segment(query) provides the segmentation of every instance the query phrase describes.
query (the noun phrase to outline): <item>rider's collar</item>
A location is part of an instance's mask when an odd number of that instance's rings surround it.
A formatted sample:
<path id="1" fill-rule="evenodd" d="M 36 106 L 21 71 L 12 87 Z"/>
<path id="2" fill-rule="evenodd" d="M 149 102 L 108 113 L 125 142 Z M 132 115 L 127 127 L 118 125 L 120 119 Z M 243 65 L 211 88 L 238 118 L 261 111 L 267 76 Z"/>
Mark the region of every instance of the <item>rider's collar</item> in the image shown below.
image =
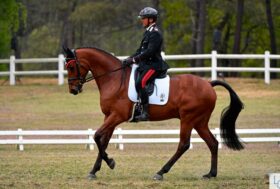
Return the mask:
<path id="1" fill-rule="evenodd" d="M 153 26 L 157 23 L 153 23 L 145 29 L 148 31 L 152 31 Z"/>

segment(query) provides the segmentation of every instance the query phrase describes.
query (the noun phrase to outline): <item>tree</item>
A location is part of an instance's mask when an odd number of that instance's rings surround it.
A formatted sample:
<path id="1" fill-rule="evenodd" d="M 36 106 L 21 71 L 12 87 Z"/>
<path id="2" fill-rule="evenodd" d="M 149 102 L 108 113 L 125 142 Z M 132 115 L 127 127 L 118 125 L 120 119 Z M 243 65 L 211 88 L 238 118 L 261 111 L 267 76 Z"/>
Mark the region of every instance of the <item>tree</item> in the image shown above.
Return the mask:
<path id="1" fill-rule="evenodd" d="M 270 40 L 271 53 L 273 54 L 277 54 L 277 46 L 275 34 L 273 19 L 272 15 L 271 6 L 271 1 L 269 0 L 265 0 L 266 13 L 267 19 L 268 28 L 269 32 Z M 277 61 L 275 60 L 271 60 L 271 65 L 272 67 L 276 67 L 277 65 Z M 276 73 L 272 73 L 271 76 L 272 78 L 276 78 Z"/>
<path id="2" fill-rule="evenodd" d="M 229 24 L 230 20 L 230 15 L 227 11 L 222 18 L 220 22 L 218 22 L 214 29 L 213 33 L 212 48 L 212 49 L 217 51 L 220 52 L 226 52 L 227 50 L 222 47 L 224 47 L 222 43 L 223 42 L 222 35 L 223 32 L 225 27 Z"/>
<path id="3" fill-rule="evenodd" d="M 192 54 L 196 54 L 197 50 L 197 44 L 198 32 L 197 32 L 199 29 L 199 23 L 198 25 L 199 21 L 198 22 L 199 18 L 199 1 L 196 1 L 192 12 L 193 12 L 192 19 L 192 29 L 191 46 L 192 50 L 191 52 Z M 191 63 L 191 65 L 192 67 L 196 67 L 196 60 L 192 60 Z"/>
<path id="4" fill-rule="evenodd" d="M 164 38 L 165 54 L 184 54 L 191 53 L 192 47 L 190 44 L 193 38 L 192 35 L 192 13 L 190 10 L 188 2 L 184 0 L 171 1 L 165 0 L 161 0 L 160 3 L 161 10 L 163 10 L 160 15 L 160 19 L 162 20 L 162 29 L 164 33 Z M 178 61 L 174 62 L 170 61 L 168 63 L 171 67 L 176 66 L 189 66 L 189 61 Z"/>
<path id="5" fill-rule="evenodd" d="M 214 50 L 221 54 L 227 54 L 228 48 L 228 44 L 230 37 L 230 14 L 227 12 L 225 12 L 225 13 L 221 20 L 215 26 L 213 33 L 212 46 L 212 50 Z M 221 62 L 221 63 L 223 67 L 227 67 L 229 64 L 229 63 L 228 59 L 223 59 L 218 61 Z M 223 71 L 222 76 L 228 76 L 228 73 Z M 225 33 L 224 36 L 223 38 L 223 33 Z"/>
<path id="6" fill-rule="evenodd" d="M 72 1 L 69 1 L 65 2 L 64 6 L 59 7 L 59 9 L 62 13 L 61 18 L 62 24 L 60 39 L 60 46 L 73 47 L 75 43 L 75 28 L 71 21 L 70 20 L 70 16 L 75 10 L 77 6 L 78 1 L 76 0 Z M 62 49 L 60 49 L 59 51 L 61 54 Z"/>
<path id="7" fill-rule="evenodd" d="M 11 40 L 13 36 L 14 33 L 18 31 L 19 25 L 19 11 L 21 4 L 14 0 L 4 0 L 0 1 L 0 37 L 0 57 L 5 57 L 5 58 L 9 55 L 11 47 Z"/>
<path id="8" fill-rule="evenodd" d="M 166 54 L 193 54 L 210 53 L 213 48 L 222 53 L 262 53 L 268 49 L 272 49 L 272 43 L 276 48 L 279 43 L 276 38 L 280 33 L 280 28 L 273 24 L 280 22 L 280 1 L 255 1 L 233 0 L 224 1 L 216 0 L 207 1 L 203 0 L 178 0 L 174 1 L 164 0 L 141 0 L 137 1 L 125 0 L 60 0 L 58 4 L 55 0 L 42 1 L 34 0 L 1 0 L 0 5 L 0 56 L 7 58 L 10 54 L 10 41 L 13 35 L 17 37 L 13 40 L 15 49 L 21 49 L 22 57 L 53 57 L 60 53 L 62 44 L 68 45 L 71 49 L 83 46 L 95 46 L 118 55 L 128 55 L 134 52 L 142 37 L 143 29 L 137 18 L 139 11 L 146 6 L 151 6 L 159 10 L 159 16 L 158 23 L 164 36 L 164 50 Z M 21 29 L 18 19 L 19 9 L 10 7 L 21 3 L 25 5 L 28 15 L 23 35 L 19 34 Z M 191 61 L 169 61 L 170 66 L 190 66 Z M 259 65 L 258 61 L 250 60 L 244 60 L 242 65 Z M 191 63 L 193 67 L 209 63 L 195 60 Z M 222 60 L 225 66 L 237 66 L 226 60 Z M 262 75 L 259 73 L 240 73 L 244 75 Z M 6 11 L 12 9 L 14 16 Z M 270 52 L 277 54 L 277 49 Z M 43 64 L 48 67 L 51 64 Z M 7 42 L 4 46 L 3 40 Z M 236 12 L 231 11 L 236 8 Z"/>
<path id="9" fill-rule="evenodd" d="M 204 52 L 204 40 L 205 36 L 206 18 L 206 1 L 204 0 L 199 0 L 201 1 L 196 1 L 198 2 L 197 6 L 198 16 L 198 30 L 195 32 L 197 32 L 196 47 L 196 53 L 194 54 L 203 54 Z M 195 66 L 202 67 L 204 66 L 203 59 L 197 59 L 196 64 L 197 65 Z M 203 75 L 203 73 L 200 73 L 200 75 Z"/>
<path id="10" fill-rule="evenodd" d="M 21 58 L 21 52 L 20 50 L 18 36 L 23 35 L 24 25 L 25 27 L 26 14 L 25 7 L 19 2 L 15 0 L 3 0 L 1 1 L 0 2 L 0 37 L 0 58 L 7 58 L 10 54 L 12 48 L 14 51 L 14 53 L 17 58 Z M 0 64 L 0 70 L 5 69 L 6 69 L 7 65 Z M 17 69 L 18 68 L 22 70 L 21 64 L 17 65 Z"/>
<path id="11" fill-rule="evenodd" d="M 232 52 L 234 54 L 240 54 L 241 35 L 242 33 L 242 21 L 244 9 L 244 0 L 237 0 L 236 18 L 235 32 L 234 37 L 234 42 Z M 232 60 L 232 66 L 235 67 L 239 65 L 239 60 Z M 232 76 L 236 76 L 237 74 L 238 73 L 233 73 Z"/>

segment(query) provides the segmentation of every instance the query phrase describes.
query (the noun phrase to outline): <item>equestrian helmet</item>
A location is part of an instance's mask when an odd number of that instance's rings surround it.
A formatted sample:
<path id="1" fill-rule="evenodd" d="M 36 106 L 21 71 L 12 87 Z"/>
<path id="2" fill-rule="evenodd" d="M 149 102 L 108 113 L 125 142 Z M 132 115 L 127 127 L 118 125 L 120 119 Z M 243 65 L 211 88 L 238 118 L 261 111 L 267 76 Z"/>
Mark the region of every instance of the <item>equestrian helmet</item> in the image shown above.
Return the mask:
<path id="1" fill-rule="evenodd" d="M 141 18 L 154 18 L 156 19 L 158 15 L 158 11 L 156 9 L 149 7 L 145 7 L 145 8 L 141 10 L 138 17 Z"/>

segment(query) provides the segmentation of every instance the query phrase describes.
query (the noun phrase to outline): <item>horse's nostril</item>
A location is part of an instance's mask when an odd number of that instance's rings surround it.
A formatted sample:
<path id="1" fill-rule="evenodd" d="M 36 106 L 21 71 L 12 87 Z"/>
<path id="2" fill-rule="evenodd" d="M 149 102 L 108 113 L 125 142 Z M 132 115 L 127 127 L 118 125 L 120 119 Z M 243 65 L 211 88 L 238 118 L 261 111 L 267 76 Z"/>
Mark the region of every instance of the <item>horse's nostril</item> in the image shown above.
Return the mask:
<path id="1" fill-rule="evenodd" d="M 74 89 L 71 89 L 70 92 L 71 94 L 76 95 L 78 94 L 78 90 Z"/>

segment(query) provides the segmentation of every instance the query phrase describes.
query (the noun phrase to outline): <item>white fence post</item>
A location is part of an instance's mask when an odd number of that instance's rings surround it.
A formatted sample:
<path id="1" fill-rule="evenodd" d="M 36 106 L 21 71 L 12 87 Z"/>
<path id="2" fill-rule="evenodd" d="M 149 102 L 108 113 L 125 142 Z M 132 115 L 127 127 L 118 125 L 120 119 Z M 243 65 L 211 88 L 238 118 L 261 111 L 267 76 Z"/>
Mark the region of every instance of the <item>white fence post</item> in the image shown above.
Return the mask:
<path id="1" fill-rule="evenodd" d="M 59 53 L 58 60 L 58 83 L 59 85 L 63 85 L 64 83 L 64 55 L 60 54 Z"/>
<path id="2" fill-rule="evenodd" d="M 15 67 L 16 69 L 15 62 L 15 56 L 11 55 L 13 56 L 10 56 L 10 85 L 15 85 L 16 82 L 15 77 Z"/>
<path id="3" fill-rule="evenodd" d="M 89 133 L 88 137 L 89 141 L 89 144 L 86 145 L 88 149 L 89 148 L 90 150 L 94 150 L 94 143 L 93 134 L 93 130 L 92 129 L 88 129 L 88 133 Z"/>
<path id="4" fill-rule="evenodd" d="M 22 130 L 20 127 L 18 130 L 18 136 L 19 144 L 17 145 L 17 149 L 21 150 L 19 151 L 24 151 L 23 139 Z"/>
<path id="5" fill-rule="evenodd" d="M 265 60 L 264 62 L 265 66 L 264 64 L 265 70 L 264 74 L 265 76 L 265 82 L 266 84 L 270 84 L 270 53 L 269 51 L 265 51 Z"/>
<path id="6" fill-rule="evenodd" d="M 211 58 L 211 80 L 216 80 L 217 78 L 217 51 L 212 51 Z"/>
<path id="7" fill-rule="evenodd" d="M 218 146 L 219 149 L 223 148 L 222 147 L 222 141 L 220 133 L 220 129 L 219 128 L 215 128 L 215 134 L 216 132 L 215 136 L 219 143 Z"/>
<path id="8" fill-rule="evenodd" d="M 121 142 L 123 138 L 122 134 L 121 134 L 122 129 L 120 128 L 116 129 L 121 133 L 116 136 L 118 137 L 116 138 L 120 141 L 119 142 L 117 146 L 117 148 L 121 149 L 119 150 L 124 150 L 124 144 L 122 143 Z"/>
<path id="9" fill-rule="evenodd" d="M 193 145 L 191 141 L 189 149 L 193 149 Z"/>

